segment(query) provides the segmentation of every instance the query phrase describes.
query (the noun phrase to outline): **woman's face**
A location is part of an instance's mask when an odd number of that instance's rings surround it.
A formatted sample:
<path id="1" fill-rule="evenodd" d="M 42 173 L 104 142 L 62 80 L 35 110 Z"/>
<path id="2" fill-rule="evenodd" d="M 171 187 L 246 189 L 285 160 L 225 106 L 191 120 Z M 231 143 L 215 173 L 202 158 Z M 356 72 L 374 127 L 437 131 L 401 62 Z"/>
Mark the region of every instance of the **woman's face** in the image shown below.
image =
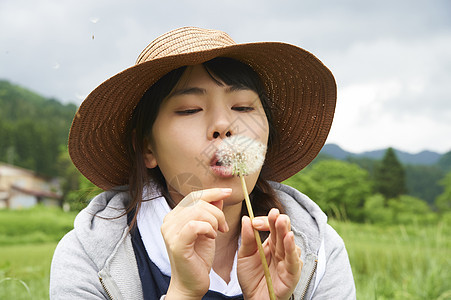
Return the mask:
<path id="1" fill-rule="evenodd" d="M 238 134 L 247 136 L 267 145 L 269 130 L 268 122 L 262 105 L 257 93 L 249 89 L 235 88 L 224 85 L 220 85 L 211 78 L 202 65 L 196 65 L 186 69 L 179 82 L 174 88 L 169 97 L 163 101 L 152 129 L 151 139 L 146 148 L 145 159 L 147 168 L 153 168 L 158 165 L 165 178 L 173 200 L 177 203 L 185 196 L 194 190 L 218 187 L 231 187 L 233 191 L 232 196 L 225 201 L 223 205 L 230 205 L 240 203 L 243 198 L 239 177 L 227 175 L 221 167 L 215 166 L 215 151 L 225 137 Z M 253 189 L 259 175 L 259 171 L 246 177 L 246 181 L 249 192 Z"/>

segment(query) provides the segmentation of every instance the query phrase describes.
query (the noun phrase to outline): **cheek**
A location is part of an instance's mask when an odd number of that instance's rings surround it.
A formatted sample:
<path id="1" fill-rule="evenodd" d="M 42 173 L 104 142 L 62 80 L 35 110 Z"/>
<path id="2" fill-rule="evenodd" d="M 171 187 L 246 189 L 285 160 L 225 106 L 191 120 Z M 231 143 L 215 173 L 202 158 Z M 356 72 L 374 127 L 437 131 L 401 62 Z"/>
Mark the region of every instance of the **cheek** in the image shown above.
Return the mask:
<path id="1" fill-rule="evenodd" d="M 259 141 L 264 144 L 267 145 L 269 134 L 269 125 L 266 116 L 256 115 L 258 116 L 252 115 L 247 116 L 238 118 L 235 124 L 236 126 L 236 134 L 242 134 Z"/>
<path id="2" fill-rule="evenodd" d="M 167 181 L 170 180 L 178 174 L 187 169 L 187 165 L 194 160 L 195 156 L 199 154 L 199 151 L 196 146 L 197 145 L 196 141 L 199 141 L 198 130 L 196 130 L 189 124 L 178 124 L 174 122 L 155 122 L 153 133 L 153 148 L 155 157 L 160 168 Z"/>
<path id="3" fill-rule="evenodd" d="M 157 119 L 153 127 L 152 131 L 155 137 L 159 136 L 160 140 L 163 139 L 169 139 L 173 143 L 186 142 L 194 138 L 198 138 L 199 133 L 201 129 L 201 125 L 198 120 L 190 120 L 182 118 L 175 118 L 167 117 L 165 118 Z"/>

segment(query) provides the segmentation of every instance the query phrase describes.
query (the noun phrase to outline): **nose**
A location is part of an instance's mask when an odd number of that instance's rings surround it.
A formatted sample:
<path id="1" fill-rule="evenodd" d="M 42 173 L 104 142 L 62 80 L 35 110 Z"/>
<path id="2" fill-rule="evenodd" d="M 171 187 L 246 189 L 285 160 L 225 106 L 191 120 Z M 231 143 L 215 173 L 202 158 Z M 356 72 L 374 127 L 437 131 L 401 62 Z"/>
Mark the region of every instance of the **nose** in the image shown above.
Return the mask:
<path id="1" fill-rule="evenodd" d="M 226 113 L 228 112 L 222 111 L 218 111 L 218 112 L 211 115 L 210 124 L 210 125 L 207 131 L 207 136 L 209 140 L 229 137 L 233 134 L 234 134 L 232 127 L 231 116 Z"/>

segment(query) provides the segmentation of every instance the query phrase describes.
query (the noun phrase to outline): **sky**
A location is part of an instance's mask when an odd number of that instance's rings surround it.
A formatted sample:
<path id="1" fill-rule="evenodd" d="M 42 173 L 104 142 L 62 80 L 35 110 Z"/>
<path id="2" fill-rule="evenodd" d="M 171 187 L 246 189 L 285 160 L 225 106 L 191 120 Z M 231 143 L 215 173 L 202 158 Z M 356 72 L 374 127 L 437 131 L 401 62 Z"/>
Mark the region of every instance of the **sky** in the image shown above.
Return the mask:
<path id="1" fill-rule="evenodd" d="M 280 41 L 296 45 L 314 54 L 331 70 L 337 80 L 338 94 L 335 117 L 327 143 L 334 143 L 351 152 L 361 152 L 391 147 L 412 153 L 428 150 L 443 153 L 451 151 L 451 0 L 382 0 L 376 1 L 340 0 L 231 0 L 225 1 L 169 0 L 163 1 L 137 0 L 0 0 L 0 78 L 30 89 L 48 98 L 54 98 L 64 103 L 79 104 L 100 83 L 133 64 L 141 50 L 156 37 L 170 30 L 184 26 L 195 26 L 226 31 L 236 42 Z"/>

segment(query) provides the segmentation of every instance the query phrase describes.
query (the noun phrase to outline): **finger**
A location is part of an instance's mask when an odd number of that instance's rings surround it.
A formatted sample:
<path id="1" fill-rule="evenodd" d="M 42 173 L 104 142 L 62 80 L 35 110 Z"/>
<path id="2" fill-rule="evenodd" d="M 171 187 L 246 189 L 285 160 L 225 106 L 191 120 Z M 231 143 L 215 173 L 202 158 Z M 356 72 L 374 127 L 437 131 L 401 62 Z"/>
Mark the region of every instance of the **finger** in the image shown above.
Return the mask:
<path id="1" fill-rule="evenodd" d="M 271 209 L 268 215 L 268 220 L 270 228 L 270 244 L 274 246 L 271 247 L 273 250 L 277 243 L 277 237 L 275 223 L 277 218 L 280 214 L 279 210 L 274 208 L 272 209 Z"/>
<path id="2" fill-rule="evenodd" d="M 282 237 L 282 240 L 289 231 L 291 231 L 291 222 L 289 217 L 285 214 L 280 214 L 277 218 L 276 223 L 275 221 L 276 232 L 277 232 L 279 236 L 277 237 Z"/>
<path id="3" fill-rule="evenodd" d="M 211 205 L 211 204 L 201 200 L 201 201 L 197 202 L 195 206 L 194 207 L 196 210 L 197 217 L 201 219 L 205 217 L 211 217 L 215 219 L 216 220 L 212 220 L 212 225 L 214 225 L 216 229 L 222 232 L 228 232 L 229 228 L 224 214 L 222 210 L 221 211 L 218 207 Z"/>
<path id="4" fill-rule="evenodd" d="M 258 247 L 254 237 L 253 230 L 251 223 L 250 218 L 246 216 L 243 216 L 242 220 L 241 237 L 241 245 L 239 249 L 238 256 L 241 257 L 245 257 L 253 255 L 258 249 Z"/>
<path id="5" fill-rule="evenodd" d="M 194 243 L 199 236 L 202 235 L 212 239 L 216 238 L 217 234 L 211 224 L 207 222 L 191 220 L 183 226 L 178 237 L 181 245 L 185 246 Z"/>
<path id="6" fill-rule="evenodd" d="M 208 222 L 217 232 L 217 230 L 221 231 L 219 227 L 220 222 L 225 223 L 225 217 L 223 213 L 216 208 L 207 203 L 203 202 L 203 206 L 201 201 L 197 204 L 192 209 L 185 212 L 188 216 L 190 221 L 191 220 Z M 216 212 L 215 209 L 219 211 L 220 212 Z"/>
<path id="7" fill-rule="evenodd" d="M 252 221 L 252 227 L 260 231 L 269 231 L 270 229 L 269 220 L 268 222 L 268 217 L 264 216 L 259 216 L 261 217 L 255 217 Z"/>
<path id="8" fill-rule="evenodd" d="M 206 202 L 218 205 L 217 202 L 222 200 L 230 196 L 233 190 L 229 188 L 213 188 L 211 189 L 207 189 L 203 190 L 193 191 L 183 198 L 177 206 L 185 207 L 194 205 L 197 201 L 202 200 Z"/>
<path id="9" fill-rule="evenodd" d="M 284 214 L 282 214 L 277 217 L 275 224 L 276 229 L 277 241 L 275 252 L 276 258 L 280 259 L 281 260 L 284 258 L 285 254 L 285 249 L 284 240 L 289 231 L 290 225 L 290 220 L 288 216 Z"/>
<path id="10" fill-rule="evenodd" d="M 223 201 L 222 199 L 226 198 L 231 195 L 232 189 L 228 188 L 214 188 L 210 189 L 195 191 L 192 192 L 182 199 L 182 201 L 177 205 L 176 209 L 178 209 L 200 205 L 202 208 L 207 210 L 217 218 L 218 222 L 217 229 L 222 232 L 227 232 L 229 229 L 223 213 L 222 211 Z M 186 215 L 184 211 L 182 214 Z M 203 212 L 199 212 L 202 214 Z"/>
<path id="11" fill-rule="evenodd" d="M 302 268 L 302 261 L 300 257 L 301 253 L 301 251 L 299 247 L 295 244 L 294 236 L 293 232 L 289 231 L 286 235 L 284 239 L 285 257 L 286 264 L 287 268 L 287 271 L 291 274 L 297 274 Z"/>
<path id="12" fill-rule="evenodd" d="M 162 232 L 174 232 L 173 236 L 177 235 L 183 225 L 187 223 L 192 220 L 197 221 L 204 221 L 210 223 L 213 228 L 222 232 L 228 231 L 228 227 L 226 222 L 224 213 L 216 207 L 204 201 L 199 200 L 195 205 L 188 207 L 179 207 L 175 209 L 165 216 L 164 221 L 162 227 Z"/>

